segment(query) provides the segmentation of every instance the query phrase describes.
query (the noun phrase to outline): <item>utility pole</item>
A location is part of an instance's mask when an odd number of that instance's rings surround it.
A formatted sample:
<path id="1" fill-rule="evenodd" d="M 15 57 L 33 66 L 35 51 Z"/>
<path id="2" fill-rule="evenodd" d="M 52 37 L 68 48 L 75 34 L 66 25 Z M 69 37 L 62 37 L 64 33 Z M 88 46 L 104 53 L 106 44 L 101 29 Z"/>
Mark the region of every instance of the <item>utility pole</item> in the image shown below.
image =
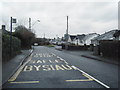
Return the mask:
<path id="1" fill-rule="evenodd" d="M 10 58 L 12 55 L 12 18 L 11 16 L 10 23 Z"/>
<path id="2" fill-rule="evenodd" d="M 29 18 L 29 29 L 31 32 L 31 18 Z"/>
<path id="3" fill-rule="evenodd" d="M 44 46 L 45 44 L 45 32 L 44 35 L 43 40 Z"/>
<path id="4" fill-rule="evenodd" d="M 44 40 L 45 38 L 45 32 L 44 34 Z"/>

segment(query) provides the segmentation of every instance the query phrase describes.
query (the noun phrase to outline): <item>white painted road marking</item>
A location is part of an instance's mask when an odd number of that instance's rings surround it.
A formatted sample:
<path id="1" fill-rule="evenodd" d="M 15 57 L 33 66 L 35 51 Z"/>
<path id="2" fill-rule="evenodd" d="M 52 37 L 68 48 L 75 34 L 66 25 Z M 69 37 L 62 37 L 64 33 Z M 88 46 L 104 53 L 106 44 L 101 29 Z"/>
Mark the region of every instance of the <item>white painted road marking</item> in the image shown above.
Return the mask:
<path id="1" fill-rule="evenodd" d="M 67 65 L 68 63 L 69 62 L 65 62 L 67 61 L 62 58 L 58 56 L 56 57 L 61 60 L 62 61 L 64 61 Z"/>
<path id="2" fill-rule="evenodd" d="M 109 86 L 96 79 L 90 75 L 85 72 L 74 66 L 70 66 L 77 70 L 88 76 L 95 81 L 103 86 L 107 88 L 111 88 Z"/>
<path id="3" fill-rule="evenodd" d="M 68 68 L 66 68 L 63 64 L 62 67 L 58 65 L 56 65 L 56 69 L 51 65 L 49 65 L 52 66 L 53 71 L 54 70 L 62 70 L 66 69 L 71 70 L 72 68 L 81 72 L 84 76 L 88 78 L 88 79 L 74 80 L 65 80 L 68 82 L 81 81 L 93 81 L 93 80 L 100 84 L 101 85 L 107 88 L 111 88 L 109 86 L 96 79 L 90 75 L 85 72 L 74 66 L 68 66 Z M 33 54 L 31 54 L 27 61 L 20 67 L 17 71 L 8 81 L 10 81 L 10 83 L 39 83 L 39 81 L 28 81 L 14 82 L 12 81 L 15 81 L 18 76 L 25 66 L 31 59 Z M 48 65 L 43 65 L 44 69 L 44 70 L 48 71 L 52 69 L 51 68 L 47 66 L 50 66 Z M 68 64 L 65 60 L 58 56 L 56 57 L 58 58 L 66 63 L 67 66 Z M 35 67 L 38 72 L 40 70 L 38 69 L 42 66 L 35 66 L 34 64 L 34 68 Z M 52 55 L 57 56 L 55 54 Z"/>

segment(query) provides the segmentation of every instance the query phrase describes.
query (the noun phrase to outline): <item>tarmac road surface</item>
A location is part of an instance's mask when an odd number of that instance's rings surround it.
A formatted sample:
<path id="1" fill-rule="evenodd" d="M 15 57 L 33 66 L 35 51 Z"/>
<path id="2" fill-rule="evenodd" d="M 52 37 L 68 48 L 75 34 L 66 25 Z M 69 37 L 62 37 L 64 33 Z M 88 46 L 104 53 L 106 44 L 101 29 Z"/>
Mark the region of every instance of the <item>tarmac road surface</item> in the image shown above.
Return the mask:
<path id="1" fill-rule="evenodd" d="M 28 59 L 18 70 L 8 81 L 3 87 L 4 88 L 116 88 L 119 86 L 117 85 L 118 75 L 117 66 L 98 61 L 92 60 L 87 59 L 83 57 L 71 55 L 54 49 L 55 48 L 51 48 L 43 46 L 37 46 L 33 47 L 35 48 L 33 53 Z"/>

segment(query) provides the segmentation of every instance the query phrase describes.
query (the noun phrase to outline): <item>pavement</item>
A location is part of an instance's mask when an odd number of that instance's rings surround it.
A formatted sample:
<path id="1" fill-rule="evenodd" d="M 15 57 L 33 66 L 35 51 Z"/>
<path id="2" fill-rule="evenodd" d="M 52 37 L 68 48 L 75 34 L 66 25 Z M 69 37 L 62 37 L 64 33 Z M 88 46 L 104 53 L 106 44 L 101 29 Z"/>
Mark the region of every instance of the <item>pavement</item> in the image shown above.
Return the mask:
<path id="1" fill-rule="evenodd" d="M 0 87 L 2 85 L 2 30 L 0 30 L 0 78 L 1 76 L 0 81 Z M 0 89 L 1 89 L 2 88 L 0 88 Z"/>
<path id="2" fill-rule="evenodd" d="M 109 63 L 118 65 L 119 63 L 117 59 L 104 57 L 95 55 L 93 54 L 88 54 L 86 55 L 80 55 L 83 57 L 89 58 L 95 60 L 101 61 Z"/>
<path id="3" fill-rule="evenodd" d="M 27 57 L 31 54 L 33 50 L 31 49 L 29 50 L 21 50 L 22 53 L 16 56 L 10 60 L 6 62 L 2 62 L 2 84 L 5 84 L 7 81 L 17 70 L 23 63 L 26 58 L 27 60 Z"/>
<path id="4" fill-rule="evenodd" d="M 96 60 L 108 63 L 118 65 L 119 64 L 118 59 L 110 58 L 97 55 L 93 55 L 95 54 L 91 51 L 81 51 L 69 50 L 61 49 L 61 47 L 59 46 L 55 46 L 55 49 L 58 50 L 71 54 L 75 55 L 80 56 L 94 60 Z"/>

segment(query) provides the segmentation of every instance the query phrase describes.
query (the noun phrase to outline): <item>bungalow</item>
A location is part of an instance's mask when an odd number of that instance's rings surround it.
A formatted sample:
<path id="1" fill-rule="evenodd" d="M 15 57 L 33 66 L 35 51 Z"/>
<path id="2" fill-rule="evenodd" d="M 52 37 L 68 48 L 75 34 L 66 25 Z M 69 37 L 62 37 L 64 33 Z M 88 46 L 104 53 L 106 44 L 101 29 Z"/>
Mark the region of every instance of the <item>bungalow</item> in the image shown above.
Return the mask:
<path id="1" fill-rule="evenodd" d="M 120 40 L 120 30 L 119 30 L 117 31 L 112 35 L 115 37 L 115 40 Z"/>
<path id="2" fill-rule="evenodd" d="M 110 30 L 112 31 L 105 32 L 105 33 L 98 36 L 92 39 L 91 42 L 94 46 L 99 45 L 99 41 L 102 40 L 114 40 L 115 38 L 113 35 L 119 30 Z"/>
<path id="3" fill-rule="evenodd" d="M 90 45 L 91 43 L 91 39 L 93 39 L 93 38 L 98 36 L 98 34 L 94 33 L 89 33 L 91 34 L 88 34 L 84 35 L 86 34 L 76 35 L 68 35 L 68 40 L 67 40 L 69 44 L 82 45 L 87 44 L 85 45 Z"/>
<path id="4" fill-rule="evenodd" d="M 75 39 L 74 37 L 73 43 L 76 45 L 84 45 L 83 40 L 83 39 L 85 36 L 85 34 L 80 34 L 82 35 L 77 35 Z"/>
<path id="5" fill-rule="evenodd" d="M 83 44 L 89 45 L 92 44 L 91 41 L 92 39 L 100 35 L 96 33 L 89 33 L 91 34 L 87 34 L 83 39 Z"/>
<path id="6" fill-rule="evenodd" d="M 68 43 L 73 44 L 74 44 L 74 39 L 78 36 L 74 35 L 68 35 Z"/>

